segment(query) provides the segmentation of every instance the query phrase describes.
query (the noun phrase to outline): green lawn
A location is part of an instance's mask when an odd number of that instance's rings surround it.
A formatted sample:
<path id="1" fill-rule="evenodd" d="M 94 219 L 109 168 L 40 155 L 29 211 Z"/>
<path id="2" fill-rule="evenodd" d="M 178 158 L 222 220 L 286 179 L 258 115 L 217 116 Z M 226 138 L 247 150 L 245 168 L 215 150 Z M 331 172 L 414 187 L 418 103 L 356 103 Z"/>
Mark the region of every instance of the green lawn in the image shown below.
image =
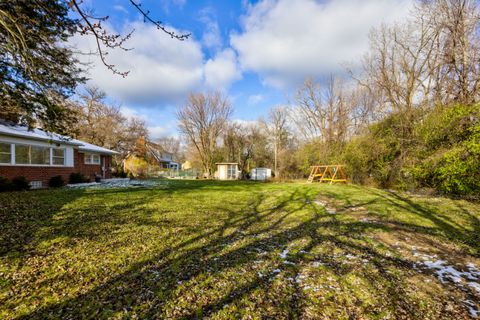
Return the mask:
<path id="1" fill-rule="evenodd" d="M 469 319 L 480 307 L 480 205 L 465 201 L 415 196 L 355 186 L 294 183 L 287 184 L 235 182 L 181 181 L 163 181 L 158 187 L 145 189 L 76 190 L 63 189 L 0 194 L 0 319 L 146 318 L 285 319 Z M 455 278 L 435 267 L 435 263 L 452 267 L 460 276 Z"/>

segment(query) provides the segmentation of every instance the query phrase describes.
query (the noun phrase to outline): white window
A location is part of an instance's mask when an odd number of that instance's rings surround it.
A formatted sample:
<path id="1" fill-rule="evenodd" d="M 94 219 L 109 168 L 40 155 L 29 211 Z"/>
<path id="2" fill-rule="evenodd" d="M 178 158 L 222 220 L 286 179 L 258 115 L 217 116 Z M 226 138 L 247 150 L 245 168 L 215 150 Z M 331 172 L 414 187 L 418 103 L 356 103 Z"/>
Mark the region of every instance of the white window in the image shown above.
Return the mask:
<path id="1" fill-rule="evenodd" d="M 55 165 L 65 165 L 65 149 L 62 149 L 52 148 L 52 164 Z"/>
<path id="2" fill-rule="evenodd" d="M 5 164 L 10 164 L 11 162 L 11 144 L 4 143 L 0 143 L 0 163 Z"/>
<path id="3" fill-rule="evenodd" d="M 100 164 L 100 155 L 98 154 L 90 154 L 86 153 L 85 156 L 85 164 Z"/>
<path id="4" fill-rule="evenodd" d="M 48 147 L 37 146 L 25 145 L 15 145 L 15 164 L 23 164 L 46 165 L 50 165 L 50 148 Z"/>
<path id="5" fill-rule="evenodd" d="M 31 189 L 38 189 L 42 188 L 43 184 L 42 186 L 42 181 L 32 181 L 28 184 L 30 184 Z"/>
<path id="6" fill-rule="evenodd" d="M 235 165 L 228 165 L 227 168 L 227 179 L 236 179 L 237 171 L 237 166 Z"/>

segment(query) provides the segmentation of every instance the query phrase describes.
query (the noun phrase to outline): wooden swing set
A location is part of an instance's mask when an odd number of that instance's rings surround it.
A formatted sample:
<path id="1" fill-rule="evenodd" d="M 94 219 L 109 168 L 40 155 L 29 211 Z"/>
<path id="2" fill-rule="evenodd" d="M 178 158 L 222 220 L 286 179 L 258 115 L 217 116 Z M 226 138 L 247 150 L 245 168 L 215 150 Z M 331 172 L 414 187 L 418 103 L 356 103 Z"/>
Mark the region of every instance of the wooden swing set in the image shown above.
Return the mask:
<path id="1" fill-rule="evenodd" d="M 339 182 L 347 183 L 347 178 L 345 174 L 343 169 L 343 165 L 322 165 L 320 166 L 312 166 L 310 175 L 307 182 L 310 183 L 317 181 L 321 183 L 324 182 L 328 182 L 331 184 Z"/>

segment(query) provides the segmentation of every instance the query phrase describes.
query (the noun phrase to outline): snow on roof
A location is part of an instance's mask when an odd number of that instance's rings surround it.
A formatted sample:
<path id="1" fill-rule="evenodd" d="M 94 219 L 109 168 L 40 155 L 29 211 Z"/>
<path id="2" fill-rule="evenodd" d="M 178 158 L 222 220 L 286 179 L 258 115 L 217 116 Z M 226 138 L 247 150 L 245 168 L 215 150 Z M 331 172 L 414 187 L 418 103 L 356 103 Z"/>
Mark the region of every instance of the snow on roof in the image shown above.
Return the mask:
<path id="1" fill-rule="evenodd" d="M 81 150 L 109 154 L 117 154 L 117 152 L 82 141 L 58 134 L 50 132 L 45 131 L 41 129 L 35 128 L 30 130 L 25 126 L 16 125 L 0 120 L 0 135 L 5 135 L 9 136 L 35 140 L 46 141 L 55 143 L 59 143 L 76 146 Z"/>
<path id="2" fill-rule="evenodd" d="M 158 144 L 152 143 L 148 142 L 150 143 L 146 143 L 146 145 L 147 149 L 157 162 L 171 162 L 173 154 L 169 152 L 164 151 Z M 163 156 L 168 155 L 166 154 L 170 155 L 170 158 Z"/>
<path id="3" fill-rule="evenodd" d="M 72 141 L 77 142 L 81 144 L 78 148 L 79 150 L 84 151 L 96 152 L 100 153 L 109 154 L 118 154 L 118 152 L 105 148 L 95 145 L 85 142 L 84 142 L 80 140 L 72 139 Z"/>
<path id="4" fill-rule="evenodd" d="M 35 128 L 31 130 L 28 130 L 28 127 L 25 126 L 13 125 L 6 122 L 0 121 L 0 134 L 11 136 L 24 138 L 36 140 L 48 141 L 66 144 L 75 145 L 81 145 L 81 143 L 77 143 L 73 142 L 71 138 L 54 133 L 47 132 L 40 129 Z"/>

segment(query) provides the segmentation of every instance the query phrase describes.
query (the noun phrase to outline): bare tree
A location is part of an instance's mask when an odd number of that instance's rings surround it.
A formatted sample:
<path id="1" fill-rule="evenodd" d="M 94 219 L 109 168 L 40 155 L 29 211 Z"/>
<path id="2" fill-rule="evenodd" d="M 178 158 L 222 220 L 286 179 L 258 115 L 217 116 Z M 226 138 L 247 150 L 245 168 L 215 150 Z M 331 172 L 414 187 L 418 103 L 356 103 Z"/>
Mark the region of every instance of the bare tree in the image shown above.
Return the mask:
<path id="1" fill-rule="evenodd" d="M 79 114 L 78 121 L 75 125 L 76 137 L 91 143 L 115 150 L 121 153 L 119 158 L 122 158 L 135 149 L 138 138 L 146 139 L 148 134 L 145 123 L 142 119 L 134 118 L 128 119 L 121 114 L 119 107 L 109 105 L 105 103 L 106 93 L 96 87 L 87 87 L 85 93 L 80 96 L 81 100 L 76 106 L 76 110 Z"/>
<path id="2" fill-rule="evenodd" d="M 432 25 L 438 32 L 438 41 L 439 59 L 434 69 L 437 81 L 436 85 L 437 101 L 446 104 L 452 102 L 466 103 L 467 104 L 477 102 L 480 98 L 480 9 L 478 1 L 470 0 L 433 0 L 428 2 L 426 10 Z"/>
<path id="3" fill-rule="evenodd" d="M 368 88 L 361 86 L 356 86 L 349 94 L 347 97 L 347 104 L 349 104 L 350 110 L 350 125 L 348 137 L 350 138 L 355 135 L 359 134 L 371 124 L 376 121 L 380 120 L 385 114 L 385 113 L 378 101 L 383 100 L 378 97 L 378 93 L 373 92 Z"/>
<path id="4" fill-rule="evenodd" d="M 327 117 L 326 112 L 323 107 L 323 100 L 320 85 L 311 79 L 306 79 L 301 88 L 297 92 L 295 99 L 296 106 L 291 110 L 290 115 L 297 128 L 304 138 L 309 141 L 325 137 L 326 135 L 326 119 Z"/>
<path id="5" fill-rule="evenodd" d="M 223 138 L 224 159 L 237 162 L 243 178 L 244 178 L 251 167 L 251 165 L 259 165 L 264 166 L 268 163 L 267 138 L 264 131 L 258 122 L 247 123 L 231 122 L 228 125 L 224 133 Z"/>
<path id="6" fill-rule="evenodd" d="M 183 162 L 185 159 L 185 151 L 181 139 L 178 138 L 173 136 L 165 136 L 157 139 L 156 142 L 163 150 L 172 154 L 175 161 L 179 162 Z"/>
<path id="7" fill-rule="evenodd" d="M 189 97 L 188 102 L 177 110 L 177 118 L 179 122 L 180 131 L 184 134 L 189 142 L 194 145 L 202 163 L 205 174 L 207 178 L 211 177 L 213 171 L 215 155 L 218 141 L 232 113 L 233 109 L 228 99 L 218 92 L 212 93 L 211 92 L 206 95 L 202 93 L 192 93 Z"/>
<path id="8" fill-rule="evenodd" d="M 108 50 L 113 49 L 120 49 L 125 51 L 132 50 L 124 46 L 126 41 L 132 36 L 134 29 L 124 35 L 109 32 L 103 25 L 108 19 L 109 15 L 98 16 L 91 10 L 85 9 L 82 5 L 84 0 L 68 0 L 68 4 L 73 13 L 77 13 L 79 17 L 78 22 L 78 33 L 82 35 L 87 35 L 91 36 L 96 40 L 97 52 L 102 62 L 108 69 L 114 73 L 124 77 L 128 75 L 129 71 L 120 71 L 112 64 L 107 61 Z M 158 20 L 154 20 L 151 16 L 149 10 L 143 10 L 141 3 L 131 0 L 129 0 L 130 4 L 143 16 L 145 22 L 151 23 L 159 30 L 163 32 L 172 38 L 182 41 L 190 37 L 190 33 L 179 34 L 174 31 L 167 28 L 164 23 Z"/>
<path id="9" fill-rule="evenodd" d="M 274 170 L 276 177 L 281 177 L 281 173 L 279 169 L 279 155 L 282 150 L 286 147 L 289 136 L 288 121 L 288 109 L 282 106 L 278 106 L 273 108 L 269 111 L 268 117 L 266 121 L 262 121 L 263 125 L 266 130 L 267 134 L 272 145 L 274 161 Z"/>
<path id="10" fill-rule="evenodd" d="M 385 98 L 384 103 L 393 111 L 405 114 L 411 114 L 415 106 L 422 105 L 429 97 L 432 85 L 431 71 L 428 67 L 435 55 L 437 31 L 430 26 L 422 14 L 416 21 L 410 21 L 406 24 L 389 27 L 383 25 L 378 29 L 373 31 L 370 36 L 370 42 L 371 46 L 369 54 L 364 59 L 363 64 L 365 79 L 359 79 L 360 83 L 373 91 L 378 90 L 382 93 L 381 97 Z"/>
<path id="11" fill-rule="evenodd" d="M 321 143 L 334 143 L 344 141 L 347 137 L 350 126 L 350 111 L 352 104 L 351 97 L 347 96 L 342 81 L 332 75 L 323 91 L 319 84 L 310 79 L 306 80 L 301 88 L 297 91 L 296 100 L 296 104 L 290 111 L 290 115 L 298 130 L 303 136 L 306 141 L 317 141 Z"/>

